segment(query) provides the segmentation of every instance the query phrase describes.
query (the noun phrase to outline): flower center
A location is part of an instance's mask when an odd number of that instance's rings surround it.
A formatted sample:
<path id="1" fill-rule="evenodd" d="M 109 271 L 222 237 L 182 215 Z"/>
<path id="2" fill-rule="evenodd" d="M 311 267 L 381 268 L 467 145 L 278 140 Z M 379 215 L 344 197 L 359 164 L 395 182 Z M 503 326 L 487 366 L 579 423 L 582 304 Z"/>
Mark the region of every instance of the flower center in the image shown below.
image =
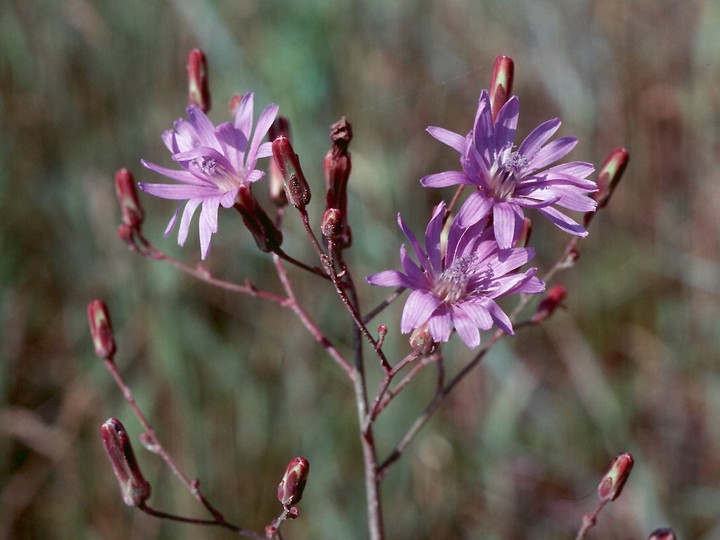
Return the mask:
<path id="1" fill-rule="evenodd" d="M 456 302 L 464 298 L 467 292 L 468 283 L 475 273 L 474 263 L 477 256 L 473 254 L 455 260 L 450 267 L 444 270 L 436 281 L 435 292 L 439 299 L 446 303 L 451 304 Z"/>
<path id="2" fill-rule="evenodd" d="M 217 186 L 220 191 L 228 191 L 237 187 L 241 183 L 237 176 L 223 166 L 214 158 L 207 156 L 201 156 L 194 160 L 195 165 L 201 170 L 203 174 Z"/>
<path id="3" fill-rule="evenodd" d="M 517 182 L 522 178 L 522 174 L 528 163 L 527 157 L 517 152 L 511 152 L 511 147 L 509 146 L 500 152 L 492 169 L 492 177 L 490 182 L 495 198 L 501 200 L 506 199 L 513 195 Z"/>

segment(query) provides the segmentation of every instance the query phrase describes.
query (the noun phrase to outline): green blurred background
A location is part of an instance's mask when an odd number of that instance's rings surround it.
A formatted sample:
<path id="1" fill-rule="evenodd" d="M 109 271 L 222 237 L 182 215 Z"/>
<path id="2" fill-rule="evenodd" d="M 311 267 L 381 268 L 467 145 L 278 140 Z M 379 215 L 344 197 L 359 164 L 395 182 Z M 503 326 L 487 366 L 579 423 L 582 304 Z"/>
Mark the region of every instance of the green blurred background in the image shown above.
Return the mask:
<path id="1" fill-rule="evenodd" d="M 139 426 L 92 350 L 84 311 L 88 301 L 101 296 L 111 307 L 119 346 L 118 364 L 168 448 L 230 520 L 260 531 L 279 510 L 274 491 L 288 459 L 303 454 L 312 466 L 300 519 L 288 525 L 285 538 L 360 539 L 366 536 L 360 452 L 349 385 L 289 312 L 196 283 L 168 267 L 133 256 L 115 236 L 119 219 L 111 176 L 118 167 L 129 166 L 140 180 L 159 180 L 140 166 L 140 158 L 171 164 L 159 135 L 184 113 L 186 52 L 200 46 L 209 57 L 214 121 L 224 120 L 227 101 L 234 93 L 255 90 L 257 108 L 274 101 L 291 120 L 295 146 L 315 187 L 314 220 L 322 210 L 321 168 L 329 125 L 345 114 L 354 126 L 351 214 L 355 243 L 350 255 L 357 277 L 398 265 L 397 210 L 419 231 L 434 204 L 450 192 L 420 189 L 416 180 L 426 174 L 457 167 L 457 154 L 423 132 L 427 124 L 467 132 L 496 55 L 507 54 L 516 60 L 515 91 L 521 98 L 520 137 L 545 118 L 562 117 L 561 135 L 577 135 L 581 141 L 571 157 L 598 163 L 618 144 L 630 149 L 631 165 L 609 208 L 598 217 L 575 270 L 560 277 L 569 289 L 568 308 L 544 325 L 505 341 L 453 395 L 388 476 L 383 490 L 389 539 L 572 539 L 584 513 L 595 507 L 595 485 L 616 452 L 631 451 L 637 465 L 622 497 L 605 510 L 592 538 L 642 538 L 658 526 L 671 526 L 685 539 L 720 539 L 720 374 L 718 369 L 720 181 L 720 5 L 715 1 L 527 0 L 363 1 L 331 0 L 10 0 L 0 5 L 0 355 L 0 538 L 183 539 L 228 537 L 222 532 L 158 521 L 124 506 L 99 440 L 98 426 L 109 416 L 119 417 L 137 439 Z M 279 290 L 267 257 L 260 254 L 235 213 L 223 211 L 207 267 L 222 277 Z M 429 371 L 378 422 L 379 453 L 383 456 L 431 397 L 433 378 Z M 153 506 L 198 517 L 204 514 L 155 456 L 137 447 L 141 464 L 154 489 Z M 307 307 L 341 346 L 347 347 L 348 324 L 334 294 L 316 281 L 291 272 Z M 196 231 L 181 250 L 173 237 L 161 237 L 174 203 L 145 197 L 146 233 L 158 246 L 192 265 L 200 261 Z M 537 264 L 547 267 L 565 240 L 559 232 L 536 221 Z M 389 325 L 388 350 L 394 360 L 408 352 L 406 338 L 398 333 L 399 304 L 377 320 Z M 293 216 L 287 217 L 287 251 L 311 261 Z M 458 369 L 471 354 L 453 343 L 445 349 L 448 370 Z M 387 291 L 361 286 L 364 306 L 373 306 Z"/>

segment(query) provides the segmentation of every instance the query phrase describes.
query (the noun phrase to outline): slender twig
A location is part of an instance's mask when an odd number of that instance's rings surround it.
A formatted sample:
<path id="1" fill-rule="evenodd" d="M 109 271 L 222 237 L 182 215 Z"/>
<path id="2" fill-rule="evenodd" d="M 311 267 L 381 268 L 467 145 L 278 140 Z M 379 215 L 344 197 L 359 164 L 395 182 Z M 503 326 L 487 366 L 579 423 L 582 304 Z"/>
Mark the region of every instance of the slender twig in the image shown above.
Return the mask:
<path id="1" fill-rule="evenodd" d="M 385 299 L 377 306 L 368 312 L 362 319 L 363 323 L 366 324 L 372 320 L 376 316 L 385 309 L 401 295 L 405 291 L 406 287 L 398 287 Z"/>
<path id="2" fill-rule="evenodd" d="M 205 520 L 186 517 L 173 514 L 158 510 L 143 503 L 137 506 L 138 509 L 152 516 L 164 519 L 190 524 L 206 526 L 218 526 L 229 530 L 241 536 L 255 540 L 264 540 L 266 537 L 254 532 L 224 521 Z"/>

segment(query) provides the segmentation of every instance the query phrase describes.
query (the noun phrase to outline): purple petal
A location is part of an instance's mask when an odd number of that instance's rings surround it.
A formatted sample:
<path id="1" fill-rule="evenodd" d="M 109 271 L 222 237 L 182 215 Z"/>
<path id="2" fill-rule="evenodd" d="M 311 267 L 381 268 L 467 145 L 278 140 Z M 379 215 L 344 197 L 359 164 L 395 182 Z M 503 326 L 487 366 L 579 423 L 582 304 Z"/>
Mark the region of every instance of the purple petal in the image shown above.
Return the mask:
<path id="1" fill-rule="evenodd" d="M 445 215 L 445 203 L 443 201 L 435 207 L 431 218 L 426 229 L 425 238 L 425 245 L 430 263 L 434 269 L 440 271 L 442 267 L 441 254 L 441 244 L 440 240 L 443 227 L 443 223 Z"/>
<path id="2" fill-rule="evenodd" d="M 539 149 L 557 130 L 561 124 L 560 119 L 556 118 L 547 121 L 541 124 L 537 127 L 527 136 L 518 149 L 518 153 L 525 156 L 529 159 L 532 159 L 534 155 Z"/>
<path id="3" fill-rule="evenodd" d="M 530 174 L 535 171 L 539 170 L 565 156 L 577 145 L 577 139 L 573 137 L 562 137 L 549 143 L 542 148 L 535 154 L 531 156 L 526 170 L 526 174 Z"/>
<path id="4" fill-rule="evenodd" d="M 450 314 L 445 306 L 441 306 L 428 320 L 428 328 L 434 340 L 438 342 L 444 342 L 448 341 L 452 332 L 452 319 Z"/>
<path id="5" fill-rule="evenodd" d="M 171 169 L 160 166 L 145 160 L 141 160 L 142 165 L 151 170 L 157 173 L 177 181 L 200 186 L 206 186 L 210 183 L 205 179 L 199 178 L 188 171 L 184 170 Z"/>
<path id="6" fill-rule="evenodd" d="M 488 197 L 481 191 L 474 191 L 464 203 L 455 218 L 459 225 L 463 227 L 468 227 L 478 222 L 487 216 L 495 203 L 494 198 Z"/>
<path id="7" fill-rule="evenodd" d="M 585 162 L 579 162 L 570 162 L 557 165 L 550 168 L 545 171 L 547 174 L 556 173 L 581 178 L 585 178 L 594 172 L 595 168 L 592 164 Z"/>
<path id="8" fill-rule="evenodd" d="M 387 270 L 365 277 L 366 281 L 372 285 L 388 287 L 395 287 L 400 286 L 407 287 L 411 286 L 407 281 L 405 274 L 395 270 Z"/>
<path id="9" fill-rule="evenodd" d="M 158 197 L 174 200 L 183 200 L 195 198 L 201 200 L 210 196 L 216 196 L 219 192 L 217 187 L 195 186 L 180 184 L 148 183 L 138 183 L 138 187 L 145 192 Z"/>
<path id="10" fill-rule="evenodd" d="M 248 92 L 243 95 L 237 109 L 234 124 L 237 129 L 239 129 L 248 139 L 252 128 L 253 113 L 254 107 L 254 100 L 252 92 Z"/>
<path id="11" fill-rule="evenodd" d="M 588 234 L 585 229 L 573 220 L 553 207 L 549 207 L 538 210 L 552 221 L 559 228 L 573 235 L 580 237 L 584 237 Z"/>
<path id="12" fill-rule="evenodd" d="M 435 296 L 428 292 L 423 290 L 414 290 L 409 295 L 403 310 L 401 321 L 401 332 L 406 333 L 424 323 L 441 303 Z"/>
<path id="13" fill-rule="evenodd" d="M 258 158 L 258 150 L 261 144 L 276 116 L 279 108 L 276 104 L 270 104 L 262 111 L 255 128 L 250 148 L 247 154 L 246 166 L 250 167 L 254 167 L 255 163 Z"/>
<path id="14" fill-rule="evenodd" d="M 492 318 L 485 307 L 479 302 L 466 302 L 455 307 L 457 309 L 461 309 L 467 316 L 471 317 L 473 324 L 482 330 L 487 330 L 491 328 L 493 323 Z"/>
<path id="15" fill-rule="evenodd" d="M 468 347 L 473 348 L 477 347 L 480 343 L 480 334 L 477 325 L 474 324 L 472 317 L 467 314 L 458 306 L 453 311 L 453 316 L 452 318 L 454 326 L 457 331 L 460 338 Z"/>
<path id="16" fill-rule="evenodd" d="M 511 248 L 520 230 L 518 212 L 518 205 L 506 202 L 500 202 L 493 205 L 493 222 L 495 237 L 501 250 Z"/>
<path id="17" fill-rule="evenodd" d="M 179 203 L 176 207 L 176 209 L 167 226 L 164 232 L 164 236 L 167 237 L 170 233 L 174 227 L 177 219 L 180 208 L 182 204 L 183 203 Z"/>
<path id="18" fill-rule="evenodd" d="M 498 113 L 495 122 L 495 149 L 498 151 L 508 145 L 513 143 L 519 116 L 519 102 L 518 97 L 514 96 L 505 103 Z"/>
<path id="19" fill-rule="evenodd" d="M 185 206 L 182 215 L 178 233 L 178 245 L 183 246 L 187 238 L 191 221 L 196 210 L 202 201 L 202 199 L 190 199 Z"/>
<path id="20" fill-rule="evenodd" d="M 430 274 L 432 274 L 433 270 L 427 255 L 423 250 L 413 232 L 410 230 L 402 219 L 401 215 L 398 212 L 398 222 L 403 232 L 408 239 L 416 255 L 417 261 L 424 270 Z"/>
<path id="21" fill-rule="evenodd" d="M 461 154 L 464 154 L 466 146 L 466 137 L 441 127 L 431 126 L 426 129 L 429 134 L 437 140 L 449 146 L 457 151 Z"/>
<path id="22" fill-rule="evenodd" d="M 491 110 L 489 98 L 487 90 L 483 90 L 479 99 L 479 103 L 473 130 L 473 143 L 476 148 L 482 150 L 486 149 L 488 154 L 493 154 L 496 152 L 493 126 Z"/>
<path id="23" fill-rule="evenodd" d="M 472 184 L 472 182 L 463 171 L 447 171 L 445 172 L 437 173 L 426 176 L 421 179 L 420 182 L 424 187 L 438 188 L 451 186 L 461 184 Z"/>
<path id="24" fill-rule="evenodd" d="M 486 299 L 484 303 L 485 307 L 495 323 L 495 325 L 509 335 L 514 335 L 511 322 L 507 315 L 502 310 L 493 300 Z"/>
<path id="25" fill-rule="evenodd" d="M 199 145 L 208 146 L 220 151 L 221 147 L 215 133 L 215 127 L 204 112 L 195 105 L 190 105 L 187 110 L 188 120 L 194 128 L 199 140 Z"/>

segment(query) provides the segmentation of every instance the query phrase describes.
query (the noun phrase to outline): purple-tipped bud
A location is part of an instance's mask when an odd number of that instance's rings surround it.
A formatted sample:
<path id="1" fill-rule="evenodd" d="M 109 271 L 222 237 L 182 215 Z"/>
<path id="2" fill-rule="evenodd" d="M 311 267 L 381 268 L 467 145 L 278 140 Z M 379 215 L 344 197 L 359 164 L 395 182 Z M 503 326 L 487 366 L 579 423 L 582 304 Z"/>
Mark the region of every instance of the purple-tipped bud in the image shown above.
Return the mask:
<path id="1" fill-rule="evenodd" d="M 495 61 L 493 68 L 492 78 L 489 93 L 492 116 L 493 123 L 499 111 L 505 103 L 509 100 L 511 95 L 514 76 L 514 62 L 510 57 L 504 56 L 499 56 Z"/>
<path id="2" fill-rule="evenodd" d="M 285 183 L 283 175 L 274 159 L 269 163 L 269 192 L 270 198 L 275 205 L 279 207 L 285 206 L 288 202 L 285 190 Z M 271 142 L 281 136 L 285 137 L 290 141 L 290 127 L 288 119 L 283 116 L 277 116 L 275 120 L 268 131 L 268 138 Z"/>
<path id="3" fill-rule="evenodd" d="M 436 344 L 428 328 L 428 324 L 426 323 L 416 328 L 411 334 L 409 341 L 411 347 L 418 355 L 428 355 L 434 351 Z"/>
<path id="4" fill-rule="evenodd" d="M 239 189 L 236 198 L 234 206 L 240 213 L 245 225 L 251 233 L 259 249 L 265 252 L 273 252 L 278 250 L 282 243 L 283 238 L 281 232 L 265 212 L 253 195 L 249 186 L 242 185 Z"/>
<path id="5" fill-rule="evenodd" d="M 306 484 L 309 471 L 309 463 L 305 458 L 297 457 L 290 461 L 283 476 L 278 486 L 277 495 L 278 499 L 286 509 L 298 504 L 301 499 Z"/>
<path id="6" fill-rule="evenodd" d="M 281 136 L 272 141 L 272 150 L 274 161 L 281 173 L 284 180 L 285 190 L 288 202 L 302 211 L 310 201 L 311 197 L 310 189 L 300 166 L 299 159 L 292 146 L 288 138 Z"/>
<path id="7" fill-rule="evenodd" d="M 189 52 L 187 69 L 188 83 L 188 102 L 197 106 L 205 113 L 210 109 L 211 103 L 208 80 L 208 70 L 207 61 L 204 53 L 199 49 L 194 49 Z"/>
<path id="8" fill-rule="evenodd" d="M 536 311 L 531 320 L 531 323 L 538 324 L 551 317 L 558 308 L 563 306 L 563 301 L 567 295 L 567 291 L 565 287 L 561 285 L 557 285 L 552 287 L 539 304 Z"/>
<path id="9" fill-rule="evenodd" d="M 629 476 L 634 464 L 633 457 L 628 453 L 624 453 L 617 456 L 612 463 L 610 468 L 599 484 L 598 487 L 598 495 L 601 501 L 606 502 L 612 501 L 618 498 Z"/>
<path id="10" fill-rule="evenodd" d="M 326 209 L 336 209 L 340 211 L 341 220 L 341 237 L 335 241 L 339 248 L 348 248 L 351 243 L 351 232 L 347 222 L 347 185 L 351 171 L 351 156 L 347 149 L 353 136 L 351 124 L 343 117 L 331 126 L 330 137 L 332 144 L 331 148 L 326 155 L 323 162 L 326 192 Z"/>
<path id="11" fill-rule="evenodd" d="M 599 169 L 597 182 L 598 191 L 593 195 L 598 204 L 598 208 L 602 208 L 606 206 L 613 192 L 623 175 L 629 160 L 629 154 L 627 150 L 619 147 L 613 150 Z"/>
<path id="12" fill-rule="evenodd" d="M 321 223 L 321 233 L 327 238 L 334 241 L 339 237 L 342 232 L 342 217 L 340 211 L 335 208 L 328 208 L 323 215 Z"/>
<path id="13" fill-rule="evenodd" d="M 127 225 L 131 230 L 138 230 L 143 221 L 143 211 L 137 193 L 136 184 L 132 174 L 127 168 L 123 168 L 116 171 L 115 176 L 115 185 L 117 197 L 121 211 L 122 219 L 123 224 Z"/>
<path id="14" fill-rule="evenodd" d="M 139 468 L 127 433 L 121 422 L 114 418 L 109 418 L 101 427 L 103 445 L 110 461 L 119 484 L 124 502 L 130 506 L 138 506 L 144 503 L 151 495 L 151 486 L 144 478 Z"/>
<path id="15" fill-rule="evenodd" d="M 677 540 L 677 537 L 673 530 L 669 528 L 660 528 L 653 531 L 650 535 L 647 540 Z"/>
<path id="16" fill-rule="evenodd" d="M 106 360 L 112 360 L 116 351 L 116 347 L 111 322 L 110 315 L 106 305 L 102 300 L 93 300 L 88 304 L 87 311 L 90 328 L 96 355 L 100 358 Z"/>

